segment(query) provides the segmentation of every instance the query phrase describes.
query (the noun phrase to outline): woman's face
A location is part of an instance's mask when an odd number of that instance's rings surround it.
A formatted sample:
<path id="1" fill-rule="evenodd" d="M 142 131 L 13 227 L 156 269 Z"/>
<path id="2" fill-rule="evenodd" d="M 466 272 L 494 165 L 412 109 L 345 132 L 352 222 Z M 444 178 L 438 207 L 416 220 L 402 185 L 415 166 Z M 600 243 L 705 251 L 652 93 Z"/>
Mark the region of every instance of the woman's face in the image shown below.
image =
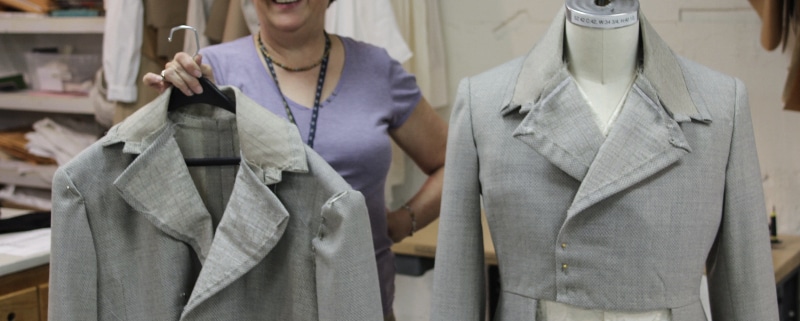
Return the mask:
<path id="1" fill-rule="evenodd" d="M 276 29 L 286 32 L 290 32 L 305 28 L 320 29 L 324 28 L 324 23 L 325 13 L 330 1 L 328 0 L 255 0 L 255 5 L 261 25 L 271 29 Z"/>

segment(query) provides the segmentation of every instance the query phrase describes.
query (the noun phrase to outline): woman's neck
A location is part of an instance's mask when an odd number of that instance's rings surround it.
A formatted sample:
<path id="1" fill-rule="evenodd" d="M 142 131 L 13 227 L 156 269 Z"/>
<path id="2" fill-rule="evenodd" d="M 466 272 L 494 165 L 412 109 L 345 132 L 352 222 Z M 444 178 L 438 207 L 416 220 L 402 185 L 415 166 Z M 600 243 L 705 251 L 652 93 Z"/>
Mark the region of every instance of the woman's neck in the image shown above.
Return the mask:
<path id="1" fill-rule="evenodd" d="M 272 58 L 287 66 L 300 67 L 311 64 L 319 60 L 324 51 L 325 43 L 324 29 L 306 30 L 299 30 L 292 32 L 285 32 L 272 30 L 268 30 L 262 26 L 259 31 L 261 40 Z"/>

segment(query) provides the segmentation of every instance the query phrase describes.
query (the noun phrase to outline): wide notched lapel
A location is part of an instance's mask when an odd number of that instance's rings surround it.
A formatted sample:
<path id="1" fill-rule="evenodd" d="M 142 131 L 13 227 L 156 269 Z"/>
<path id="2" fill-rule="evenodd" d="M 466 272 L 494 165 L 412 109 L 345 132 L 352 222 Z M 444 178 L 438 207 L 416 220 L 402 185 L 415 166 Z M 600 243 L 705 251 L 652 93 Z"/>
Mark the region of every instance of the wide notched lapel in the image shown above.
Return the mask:
<path id="1" fill-rule="evenodd" d="M 613 124 L 607 138 L 600 148 L 569 209 L 567 215 L 571 217 L 596 203 L 657 173 L 678 161 L 684 155 L 692 151 L 678 123 L 662 107 L 644 92 L 643 87 L 649 87 L 647 81 L 639 77 L 632 88 L 618 118 Z"/>
<path id="2" fill-rule="evenodd" d="M 212 296 L 225 288 L 248 272 L 268 255 L 284 234 L 289 218 L 289 214 L 275 194 L 271 190 L 251 169 L 244 161 L 237 175 L 228 205 L 220 222 L 210 250 L 188 302 L 184 310 L 183 316 L 189 316 L 192 311 Z"/>
<path id="3" fill-rule="evenodd" d="M 522 67 L 507 101 L 500 112 L 506 116 L 514 112 L 526 115 L 515 130 L 512 135 L 535 150 L 553 164 L 577 180 L 581 182 L 604 138 L 594 120 L 594 116 L 578 90 L 577 86 L 571 78 L 563 60 L 564 30 L 564 9 L 562 9 L 544 36 L 523 60 Z"/>
<path id="4" fill-rule="evenodd" d="M 166 126 L 152 143 L 144 150 L 113 183 L 124 200 L 155 226 L 166 234 L 188 244 L 193 248 L 202 263 L 207 257 L 213 237 L 213 229 L 211 217 L 195 188 L 178 146 L 173 137 L 175 130 L 173 126 Z"/>
<path id="5" fill-rule="evenodd" d="M 594 115 L 580 93 L 572 78 L 567 77 L 566 70 L 562 70 L 563 81 L 547 96 L 531 107 L 526 116 L 513 133 L 514 137 L 524 142 L 553 164 L 578 181 L 583 180 L 605 138 L 597 125 Z M 523 111 L 529 108 L 523 107 Z"/>

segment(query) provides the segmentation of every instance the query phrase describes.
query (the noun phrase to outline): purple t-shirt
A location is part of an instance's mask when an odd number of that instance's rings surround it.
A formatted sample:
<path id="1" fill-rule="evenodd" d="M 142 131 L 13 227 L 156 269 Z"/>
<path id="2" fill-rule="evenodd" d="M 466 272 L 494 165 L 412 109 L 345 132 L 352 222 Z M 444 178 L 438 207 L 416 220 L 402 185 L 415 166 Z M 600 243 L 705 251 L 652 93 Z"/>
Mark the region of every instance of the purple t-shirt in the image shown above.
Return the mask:
<path id="1" fill-rule="evenodd" d="M 383 307 L 385 312 L 391 311 L 394 289 L 394 257 L 390 250 L 393 241 L 388 237 L 384 195 L 384 187 L 391 160 L 390 136 L 387 131 L 402 126 L 422 97 L 414 76 L 406 72 L 400 64 L 391 58 L 384 49 L 345 37 L 341 37 L 345 52 L 345 62 L 340 80 L 330 97 L 321 103 L 318 116 L 314 148 L 352 187 L 364 195 L 369 213 L 381 287 Z M 203 49 L 204 63 L 211 65 L 217 85 L 235 85 L 246 95 L 275 114 L 287 118 L 281 98 L 273 80 L 261 62 L 251 36 Z M 307 141 L 312 110 L 287 99 L 303 140 Z"/>

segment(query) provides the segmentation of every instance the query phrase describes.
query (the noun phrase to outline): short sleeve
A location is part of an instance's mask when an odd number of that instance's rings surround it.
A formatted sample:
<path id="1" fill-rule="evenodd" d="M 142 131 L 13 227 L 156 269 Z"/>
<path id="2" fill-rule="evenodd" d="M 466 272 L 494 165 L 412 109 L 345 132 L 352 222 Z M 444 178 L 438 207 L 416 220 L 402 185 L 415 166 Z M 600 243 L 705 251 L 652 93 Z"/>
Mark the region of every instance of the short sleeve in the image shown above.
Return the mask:
<path id="1" fill-rule="evenodd" d="M 204 48 L 199 51 L 203 58 L 202 64 L 208 64 L 211 68 L 214 78 L 215 84 L 219 86 L 225 85 L 229 85 L 226 78 L 226 75 L 224 74 L 224 70 L 220 70 L 218 67 L 220 58 L 217 52 L 216 53 L 213 49 L 211 50 Z"/>
<path id="2" fill-rule="evenodd" d="M 392 119 L 389 125 L 390 129 L 394 129 L 400 127 L 409 117 L 422 98 L 421 92 L 416 82 L 416 77 L 405 70 L 400 63 L 391 58 L 390 77 L 390 94 L 392 101 L 391 107 L 392 109 Z"/>

